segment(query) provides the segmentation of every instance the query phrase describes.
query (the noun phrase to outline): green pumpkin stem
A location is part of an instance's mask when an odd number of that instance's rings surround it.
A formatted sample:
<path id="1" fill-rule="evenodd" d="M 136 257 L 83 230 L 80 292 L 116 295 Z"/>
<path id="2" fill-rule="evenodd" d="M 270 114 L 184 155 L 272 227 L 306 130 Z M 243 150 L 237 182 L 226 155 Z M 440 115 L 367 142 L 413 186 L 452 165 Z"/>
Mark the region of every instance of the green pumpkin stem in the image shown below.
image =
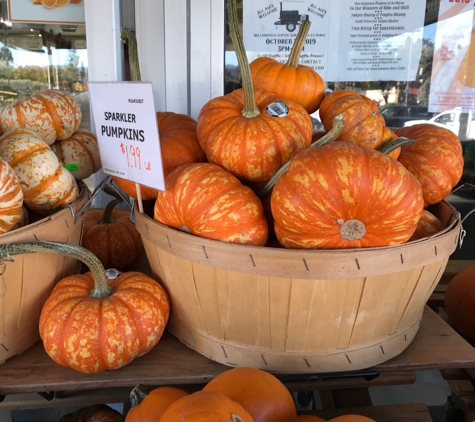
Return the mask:
<path id="1" fill-rule="evenodd" d="M 97 224 L 110 224 L 114 221 L 112 217 L 112 213 L 115 207 L 119 204 L 123 202 L 122 200 L 114 199 L 109 202 L 104 210 L 103 215 L 101 219 Z"/>
<path id="2" fill-rule="evenodd" d="M 129 396 L 131 407 L 135 407 L 139 405 L 145 398 L 148 394 L 148 392 L 142 384 L 137 384 L 132 390 L 129 395 Z"/>
<path id="3" fill-rule="evenodd" d="M 139 64 L 137 45 L 136 35 L 130 30 L 126 29 L 121 29 L 120 40 L 128 46 L 129 52 L 129 65 L 131 76 L 132 81 L 141 81 L 141 76 Z"/>
<path id="4" fill-rule="evenodd" d="M 286 64 L 293 67 L 297 68 L 299 64 L 300 56 L 304 46 L 311 24 L 310 20 L 304 20 L 301 24 L 298 33 L 291 50 L 288 60 Z"/>
<path id="5" fill-rule="evenodd" d="M 109 296 L 113 293 L 112 289 L 109 284 L 104 267 L 101 262 L 92 252 L 81 246 L 65 242 L 51 241 L 36 241 L 34 242 L 29 242 L 6 244 L 0 246 L 0 262 L 11 260 L 11 256 L 29 253 L 35 253 L 52 254 L 65 256 L 79 260 L 87 266 L 93 275 L 95 285 L 89 296 L 95 298 L 105 298 Z"/>
<path id="6" fill-rule="evenodd" d="M 415 140 L 404 137 L 400 137 L 386 143 L 379 148 L 378 151 L 385 154 L 388 154 L 400 147 L 406 145 L 411 145 L 416 143 Z"/>
<path id="7" fill-rule="evenodd" d="M 236 0 L 228 0 L 227 4 L 228 22 L 232 41 L 236 54 L 241 73 L 244 99 L 244 108 L 242 111 L 242 115 L 248 118 L 252 118 L 260 114 L 260 111 L 256 104 L 252 79 L 246 52 L 240 32 L 238 22 Z"/>
<path id="8" fill-rule="evenodd" d="M 331 142 L 338 138 L 342 131 L 344 127 L 344 120 L 343 115 L 339 114 L 334 117 L 332 121 L 332 128 L 321 138 L 312 143 L 308 148 L 319 147 Z M 259 198 L 263 199 L 268 196 L 271 192 L 277 181 L 280 177 L 288 168 L 294 156 L 283 165 L 277 171 L 265 184 L 261 189 L 256 192 Z"/>

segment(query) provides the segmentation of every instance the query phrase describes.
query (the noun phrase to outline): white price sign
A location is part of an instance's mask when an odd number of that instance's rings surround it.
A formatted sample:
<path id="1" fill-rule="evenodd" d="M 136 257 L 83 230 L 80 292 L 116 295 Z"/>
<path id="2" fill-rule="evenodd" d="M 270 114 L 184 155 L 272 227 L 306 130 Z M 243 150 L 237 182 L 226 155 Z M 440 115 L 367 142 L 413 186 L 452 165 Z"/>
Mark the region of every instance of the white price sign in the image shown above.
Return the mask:
<path id="1" fill-rule="evenodd" d="M 159 137 L 151 83 L 145 82 L 89 82 L 89 88 L 90 98 L 102 164 L 103 172 L 108 175 L 115 176 L 164 191 L 165 187 Z"/>

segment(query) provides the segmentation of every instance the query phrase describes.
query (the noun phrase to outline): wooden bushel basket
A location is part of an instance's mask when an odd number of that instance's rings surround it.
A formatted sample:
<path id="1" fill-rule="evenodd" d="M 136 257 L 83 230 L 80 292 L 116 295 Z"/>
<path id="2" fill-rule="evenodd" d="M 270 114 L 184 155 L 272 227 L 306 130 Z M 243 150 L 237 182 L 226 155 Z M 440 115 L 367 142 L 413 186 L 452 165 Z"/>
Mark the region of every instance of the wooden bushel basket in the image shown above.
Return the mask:
<path id="1" fill-rule="evenodd" d="M 24 351 L 40 340 L 38 328 L 40 315 L 43 305 L 55 284 L 64 277 L 77 273 L 78 267 L 78 260 L 58 255 L 34 254 L 17 255 L 10 261 L 5 260 L 0 266 L 0 364 L 9 358 Z M 26 226 L 5 233 L 0 236 L 0 245 L 29 241 L 44 240 L 61 241 L 79 245 L 82 233 L 82 223 L 90 196 L 90 192 L 84 184 L 81 188 L 79 196 L 70 206 Z"/>
<path id="2" fill-rule="evenodd" d="M 296 250 L 238 245 L 201 238 L 166 227 L 136 209 L 136 226 L 141 235 L 152 271 L 168 290 L 172 305 L 168 330 L 186 345 L 213 360 L 229 366 L 250 366 L 276 373 L 315 373 L 349 371 L 368 368 L 386 361 L 401 353 L 412 341 L 420 327 L 424 306 L 444 272 L 448 260 L 460 241 L 461 223 L 459 213 L 445 200 L 430 209 L 447 227 L 432 237 L 396 246 L 352 250 Z"/>

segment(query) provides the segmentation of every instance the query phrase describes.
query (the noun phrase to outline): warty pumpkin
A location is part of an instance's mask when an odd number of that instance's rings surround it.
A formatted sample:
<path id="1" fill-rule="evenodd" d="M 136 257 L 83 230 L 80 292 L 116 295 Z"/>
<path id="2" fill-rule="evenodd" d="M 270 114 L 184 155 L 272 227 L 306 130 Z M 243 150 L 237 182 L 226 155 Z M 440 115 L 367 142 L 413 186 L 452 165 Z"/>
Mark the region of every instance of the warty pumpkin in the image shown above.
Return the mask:
<path id="1" fill-rule="evenodd" d="M 206 162 L 207 158 L 198 141 L 197 134 L 197 122 L 192 118 L 184 114 L 169 112 L 156 112 L 159 135 L 164 178 L 175 169 L 183 164 L 198 162 Z M 113 176 L 112 179 L 127 195 L 137 199 L 137 195 L 135 182 Z M 155 199 L 159 190 L 142 185 L 140 185 L 141 196 L 143 200 Z"/>
<path id="2" fill-rule="evenodd" d="M 106 269 L 113 268 L 120 270 L 126 268 L 140 258 L 144 252 L 144 247 L 141 237 L 134 224 L 130 219 L 131 214 L 129 209 L 119 209 L 115 207 L 122 201 L 114 199 L 109 202 L 105 209 L 91 209 L 86 212 L 83 221 L 83 232 L 81 241 L 81 245 L 96 255 Z"/>
<path id="3" fill-rule="evenodd" d="M 233 243 L 261 246 L 265 245 L 268 237 L 268 227 L 261 201 L 250 187 L 245 186 L 233 175 L 217 165 L 209 163 L 193 163 L 180 166 L 166 178 L 166 191 L 158 193 L 154 208 L 154 219 L 160 223 L 201 237 Z"/>
<path id="4" fill-rule="evenodd" d="M 91 271 L 87 273 L 69 276 L 61 280 L 56 284 L 41 310 L 39 325 L 39 332 L 46 352 L 56 363 L 83 373 L 92 373 L 116 369 L 128 364 L 134 359 L 147 353 L 157 344 L 161 337 L 168 321 L 170 310 L 170 301 L 164 288 L 155 280 L 139 272 L 114 273 L 109 276 L 96 256 L 83 247 L 63 242 L 40 241 L 36 242 L 14 243 L 3 245 L 0 249 L 0 259 L 24 253 L 46 253 L 68 256 L 79 260 L 88 266 Z"/>
<path id="5" fill-rule="evenodd" d="M 70 172 L 62 166 L 54 152 L 35 132 L 27 129 L 12 129 L 0 137 L 0 155 L 14 170 L 23 189 L 24 201 L 29 208 L 37 212 L 49 212 L 67 205 L 71 203 L 77 198 L 79 191 L 76 181 Z"/>
<path id="6" fill-rule="evenodd" d="M 310 114 L 316 112 L 325 96 L 325 85 L 322 77 L 310 66 L 299 64 L 299 58 L 307 36 L 311 23 L 309 20 L 304 20 L 295 39 L 287 63 L 282 63 L 270 57 L 259 57 L 253 60 L 249 65 L 253 83 L 255 88 L 272 92 L 282 97 L 290 99 L 302 106 Z"/>
<path id="7" fill-rule="evenodd" d="M 23 214 L 23 192 L 19 180 L 11 166 L 7 162 L 0 158 L 0 234 L 7 232 L 14 228 L 20 220 Z"/>
<path id="8" fill-rule="evenodd" d="M 97 138 L 93 132 L 86 130 L 78 130 L 71 135 L 67 140 L 58 140 L 51 145 L 51 148 L 56 155 L 63 166 L 67 168 L 76 180 L 83 180 L 100 170 L 102 166 Z"/>
<path id="9" fill-rule="evenodd" d="M 374 149 L 364 148 L 349 142 L 334 141 L 321 147 L 308 149 L 298 153 L 291 162 L 289 168 L 277 181 L 271 195 L 271 208 L 275 223 L 275 230 L 278 240 L 284 247 L 330 249 L 387 246 L 406 242 L 414 232 L 423 210 L 423 200 L 421 186 L 414 176 L 397 161 Z"/>
<path id="10" fill-rule="evenodd" d="M 222 394 L 212 391 L 206 391 L 200 390 L 177 400 L 169 406 L 160 420 L 160 422 L 254 422 L 253 418 L 241 405 Z"/>
<path id="11" fill-rule="evenodd" d="M 197 130 L 199 142 L 210 163 L 218 164 L 243 181 L 258 182 L 266 181 L 289 159 L 302 149 L 310 145 L 313 127 L 311 119 L 306 110 L 294 101 L 264 90 L 254 89 L 244 46 L 239 32 L 235 0 L 229 0 L 227 6 L 231 35 L 236 52 L 243 81 L 243 87 L 223 96 L 213 98 L 204 105 L 199 113 Z"/>
<path id="12" fill-rule="evenodd" d="M 345 123 L 344 129 L 336 140 L 351 142 L 364 147 L 377 149 L 386 143 L 397 138 L 395 133 L 385 126 L 384 119 L 375 109 L 375 103 L 370 99 L 355 92 L 348 90 L 339 90 L 331 92 L 322 102 L 319 109 L 320 120 L 327 132 L 332 126 L 333 118 L 340 113 L 343 116 Z M 396 158 L 396 153 L 391 155 Z"/>
<path id="13" fill-rule="evenodd" d="M 473 310 L 475 307 L 475 264 L 466 268 L 453 277 L 448 284 L 444 298 L 444 306 L 451 326 L 462 335 L 471 340 L 475 340 L 475 320 Z"/>
<path id="14" fill-rule="evenodd" d="M 188 392 L 180 388 L 172 386 L 162 386 L 155 388 L 148 392 L 145 390 L 144 386 L 139 384 L 134 387 L 130 394 L 131 408 L 128 412 L 125 419 L 126 422 L 158 422 L 169 406 L 177 400 L 189 394 Z"/>
<path id="15" fill-rule="evenodd" d="M 0 117 L 0 121 L 3 132 L 18 128 L 30 129 L 36 132 L 40 138 L 49 145 L 53 144 L 57 140 L 61 140 L 68 139 L 73 133 L 77 131 L 81 122 L 82 116 L 81 110 L 77 102 L 70 95 L 63 91 L 51 89 L 37 92 L 37 93 L 12 103 L 7 104 L 1 108 Z"/>
<path id="16" fill-rule="evenodd" d="M 225 371 L 218 375 L 204 386 L 202 391 L 213 391 L 223 394 L 232 400 L 242 405 L 245 410 L 251 415 L 255 422 L 288 422 L 295 421 L 297 416 L 295 404 L 292 395 L 282 382 L 272 374 L 260 369 L 249 367 L 238 367 Z"/>
<path id="17" fill-rule="evenodd" d="M 90 406 L 84 407 L 80 409 L 75 412 L 67 414 L 61 417 L 58 422 L 124 422 L 124 417 L 121 413 L 107 405 L 103 404 L 95 404 Z"/>
<path id="18" fill-rule="evenodd" d="M 428 123 L 424 123 L 394 130 L 397 135 L 416 140 L 415 144 L 402 147 L 398 160 L 415 176 L 422 186 L 424 197 L 425 207 L 439 202 L 447 196 L 460 180 L 463 172 L 464 162 L 461 143 L 458 137 L 448 129 Z"/>

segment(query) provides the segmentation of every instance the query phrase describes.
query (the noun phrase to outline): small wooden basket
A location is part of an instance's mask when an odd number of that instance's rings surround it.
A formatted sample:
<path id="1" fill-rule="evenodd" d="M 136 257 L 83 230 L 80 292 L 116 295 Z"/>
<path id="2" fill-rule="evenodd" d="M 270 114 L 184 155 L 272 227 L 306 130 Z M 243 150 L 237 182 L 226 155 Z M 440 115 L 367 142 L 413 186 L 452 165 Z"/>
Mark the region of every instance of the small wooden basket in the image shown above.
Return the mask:
<path id="1" fill-rule="evenodd" d="M 419 329 L 425 304 L 443 274 L 448 260 L 460 242 L 461 224 L 459 214 L 449 203 L 443 201 L 430 209 L 447 227 L 432 237 L 396 246 L 352 250 L 296 250 L 238 245 L 201 238 L 166 227 L 136 209 L 136 226 L 141 235 L 153 273 L 162 281 L 171 298 L 172 309 L 168 330 L 189 347 L 217 362 L 230 366 L 250 366 L 276 373 L 318 373 L 359 370 L 382 363 L 399 354 L 410 344 Z"/>
<path id="2" fill-rule="evenodd" d="M 4 363 L 7 359 L 24 351 L 40 340 L 38 328 L 40 314 L 43 305 L 55 284 L 64 277 L 77 273 L 78 267 L 78 260 L 58 255 L 32 254 L 26 254 L 17 256 L 0 264 L 0 364 Z M 81 187 L 79 196 L 70 206 L 26 226 L 0 235 L 0 245 L 37 240 L 51 240 L 79 244 L 82 233 L 82 223 L 85 212 L 89 205 L 90 192 L 85 185 Z"/>

